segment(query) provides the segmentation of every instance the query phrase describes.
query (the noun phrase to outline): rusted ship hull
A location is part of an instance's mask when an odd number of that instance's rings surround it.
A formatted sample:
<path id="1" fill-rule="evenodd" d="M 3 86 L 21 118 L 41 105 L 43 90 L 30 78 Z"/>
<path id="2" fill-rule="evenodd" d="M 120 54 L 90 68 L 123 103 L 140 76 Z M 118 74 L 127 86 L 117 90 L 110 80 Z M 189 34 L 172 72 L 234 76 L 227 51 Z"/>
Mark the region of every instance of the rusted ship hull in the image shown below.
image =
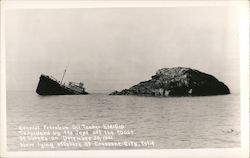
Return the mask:
<path id="1" fill-rule="evenodd" d="M 84 89 L 82 92 L 76 91 L 66 86 L 59 83 L 58 81 L 54 80 L 48 76 L 44 75 L 41 75 L 40 78 L 36 91 L 37 94 L 42 95 L 84 95 L 88 94 Z"/>

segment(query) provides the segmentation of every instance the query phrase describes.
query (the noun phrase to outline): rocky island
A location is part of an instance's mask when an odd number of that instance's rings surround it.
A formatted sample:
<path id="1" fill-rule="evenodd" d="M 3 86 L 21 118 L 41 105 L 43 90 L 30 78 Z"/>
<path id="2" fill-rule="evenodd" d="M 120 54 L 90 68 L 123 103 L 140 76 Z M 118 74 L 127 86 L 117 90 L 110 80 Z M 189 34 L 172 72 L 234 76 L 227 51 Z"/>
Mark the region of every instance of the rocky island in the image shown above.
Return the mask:
<path id="1" fill-rule="evenodd" d="M 163 68 L 157 71 L 156 73 L 150 80 L 141 82 L 139 84 L 135 85 L 128 89 L 124 89 L 121 91 L 114 91 L 109 95 L 127 95 L 150 96 L 200 96 L 219 95 L 230 94 L 229 88 L 222 82 L 217 79 L 213 76 L 199 71 L 194 69 L 181 67 L 175 67 L 173 68 Z"/>

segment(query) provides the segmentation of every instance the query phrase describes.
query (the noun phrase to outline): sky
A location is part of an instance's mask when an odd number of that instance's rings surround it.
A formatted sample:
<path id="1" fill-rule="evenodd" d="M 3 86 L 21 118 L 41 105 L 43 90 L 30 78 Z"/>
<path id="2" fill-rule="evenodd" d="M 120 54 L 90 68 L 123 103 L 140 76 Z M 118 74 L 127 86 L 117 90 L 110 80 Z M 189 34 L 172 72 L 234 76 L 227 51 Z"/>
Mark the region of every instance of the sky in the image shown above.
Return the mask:
<path id="1" fill-rule="evenodd" d="M 64 69 L 68 66 L 67 72 L 64 81 L 84 82 L 86 88 L 88 92 L 98 92 L 118 90 L 130 87 L 142 81 L 149 80 L 156 72 L 159 69 L 167 67 L 175 67 L 180 66 L 193 68 L 212 75 L 226 84 L 233 92 L 239 90 L 239 35 L 238 16 L 237 9 L 222 7 L 167 7 L 165 8 L 91 8 L 69 9 L 17 9 L 7 10 L 6 15 L 6 58 L 7 90 L 35 90 L 39 80 L 39 76 L 43 73 L 61 79 Z"/>

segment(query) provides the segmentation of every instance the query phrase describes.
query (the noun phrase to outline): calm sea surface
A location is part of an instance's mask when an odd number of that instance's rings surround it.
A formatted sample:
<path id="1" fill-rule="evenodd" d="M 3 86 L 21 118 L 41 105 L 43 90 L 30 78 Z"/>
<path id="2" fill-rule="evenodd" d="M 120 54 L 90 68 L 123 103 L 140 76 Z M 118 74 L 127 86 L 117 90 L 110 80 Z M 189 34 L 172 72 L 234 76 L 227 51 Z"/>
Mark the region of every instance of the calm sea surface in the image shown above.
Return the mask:
<path id="1" fill-rule="evenodd" d="M 76 95 L 78 96 L 50 96 L 42 97 L 33 92 L 21 91 L 9 91 L 7 94 L 7 120 L 8 150 L 22 150 L 19 145 L 19 141 L 18 126 L 54 125 L 67 126 L 74 124 L 103 125 L 101 124 L 118 124 L 125 125 L 127 129 L 133 130 L 136 134 L 117 138 L 117 139 L 140 140 L 153 140 L 156 145 L 145 148 L 155 149 L 196 148 L 209 148 L 240 147 L 240 95 L 234 94 L 218 96 L 202 97 L 182 97 L 164 98 L 129 96 L 110 96 L 106 94 Z M 119 149 L 115 147 L 106 149 Z"/>

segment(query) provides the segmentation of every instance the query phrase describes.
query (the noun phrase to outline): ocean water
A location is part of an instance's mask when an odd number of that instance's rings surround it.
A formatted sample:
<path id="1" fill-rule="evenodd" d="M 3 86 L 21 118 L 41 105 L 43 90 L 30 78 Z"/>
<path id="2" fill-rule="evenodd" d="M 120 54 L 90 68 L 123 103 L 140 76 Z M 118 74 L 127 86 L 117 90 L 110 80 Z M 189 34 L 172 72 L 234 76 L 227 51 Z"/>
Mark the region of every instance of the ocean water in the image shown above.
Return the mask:
<path id="1" fill-rule="evenodd" d="M 121 140 L 129 140 L 138 141 L 142 140 L 155 142 L 153 146 L 147 146 L 139 148 L 131 147 L 122 147 L 125 149 L 171 149 L 212 148 L 225 148 L 240 147 L 240 94 L 234 94 L 217 96 L 195 97 L 170 97 L 172 98 L 154 97 L 124 96 L 110 96 L 106 94 L 77 95 L 47 96 L 38 96 L 35 92 L 25 91 L 7 91 L 7 143 L 9 151 L 30 150 L 41 150 L 37 148 L 24 149 L 20 147 L 20 143 L 18 129 L 19 126 L 36 126 L 49 125 L 54 126 L 58 125 L 63 126 L 70 126 L 80 124 L 94 125 L 111 124 L 125 125 L 126 129 L 135 131 L 133 135 L 125 135 L 117 137 L 112 141 Z M 108 147 L 74 148 L 69 147 L 68 149 L 74 150 L 89 149 L 120 149 L 121 147 Z M 63 147 L 58 149 L 50 149 L 53 150 L 66 150 Z"/>

